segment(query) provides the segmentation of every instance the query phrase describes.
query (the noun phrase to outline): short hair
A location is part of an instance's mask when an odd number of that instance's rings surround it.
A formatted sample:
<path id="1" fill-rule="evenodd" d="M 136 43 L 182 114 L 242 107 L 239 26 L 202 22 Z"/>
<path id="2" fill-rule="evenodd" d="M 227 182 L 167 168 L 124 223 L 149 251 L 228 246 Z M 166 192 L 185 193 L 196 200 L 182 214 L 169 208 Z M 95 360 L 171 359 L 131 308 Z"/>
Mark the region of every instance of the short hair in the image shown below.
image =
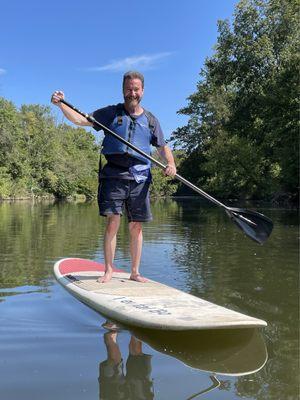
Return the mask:
<path id="1" fill-rule="evenodd" d="M 140 72 L 136 71 L 129 71 L 125 73 L 123 77 L 123 87 L 124 89 L 125 81 L 128 79 L 138 79 L 140 80 L 142 84 L 142 88 L 144 88 L 144 77 Z"/>

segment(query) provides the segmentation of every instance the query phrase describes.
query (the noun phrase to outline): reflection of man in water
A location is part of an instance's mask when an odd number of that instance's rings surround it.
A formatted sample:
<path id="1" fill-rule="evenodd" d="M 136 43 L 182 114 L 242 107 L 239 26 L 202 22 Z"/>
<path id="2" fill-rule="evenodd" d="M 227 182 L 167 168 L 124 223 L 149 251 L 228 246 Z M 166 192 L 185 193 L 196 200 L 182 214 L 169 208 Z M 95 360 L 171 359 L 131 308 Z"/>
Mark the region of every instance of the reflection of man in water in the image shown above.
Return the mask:
<path id="1" fill-rule="evenodd" d="M 151 355 L 144 354 L 142 351 L 142 342 L 131 335 L 129 346 L 129 353 L 126 365 L 126 376 L 124 373 L 124 369 L 122 357 L 117 341 L 117 331 L 111 330 L 103 335 L 107 351 L 107 360 L 100 363 L 99 370 L 99 378 L 100 400 L 152 400 L 154 397 L 152 383 L 150 376 L 151 372 Z"/>

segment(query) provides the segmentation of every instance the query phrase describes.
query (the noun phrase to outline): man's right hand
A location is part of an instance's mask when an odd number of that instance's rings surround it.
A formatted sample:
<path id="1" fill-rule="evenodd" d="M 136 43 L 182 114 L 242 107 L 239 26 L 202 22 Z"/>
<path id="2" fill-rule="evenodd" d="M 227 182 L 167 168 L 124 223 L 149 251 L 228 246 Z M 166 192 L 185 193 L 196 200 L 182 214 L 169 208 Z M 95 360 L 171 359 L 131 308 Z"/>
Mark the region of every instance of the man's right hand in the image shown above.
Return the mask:
<path id="1" fill-rule="evenodd" d="M 70 108 L 63 103 L 60 102 L 65 98 L 65 97 L 63 92 L 58 90 L 52 94 L 51 99 L 52 104 L 58 106 L 68 120 L 79 126 L 92 126 L 94 125 L 90 122 L 84 117 L 79 114 L 74 110 Z"/>
<path id="2" fill-rule="evenodd" d="M 56 91 L 52 94 L 51 99 L 51 101 L 53 104 L 58 106 L 59 105 L 61 100 L 64 99 L 64 93 L 61 91 Z"/>

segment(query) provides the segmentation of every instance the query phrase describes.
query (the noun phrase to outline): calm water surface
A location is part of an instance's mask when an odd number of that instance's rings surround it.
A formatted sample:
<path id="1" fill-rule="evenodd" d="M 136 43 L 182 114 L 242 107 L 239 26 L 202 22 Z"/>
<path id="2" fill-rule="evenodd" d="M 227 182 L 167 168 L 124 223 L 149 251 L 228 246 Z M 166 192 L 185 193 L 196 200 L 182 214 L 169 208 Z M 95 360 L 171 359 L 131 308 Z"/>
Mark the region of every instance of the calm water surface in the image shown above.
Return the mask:
<path id="1" fill-rule="evenodd" d="M 55 260 L 66 257 L 79 257 L 103 261 L 102 243 L 105 220 L 98 218 L 96 204 L 58 204 L 0 203 L 0 398 L 4 400 L 64 400 L 73 399 L 147 400 L 230 399 L 290 400 L 298 399 L 299 350 L 298 331 L 298 216 L 295 211 L 258 208 L 274 220 L 275 226 L 272 236 L 264 246 L 260 246 L 243 236 L 220 209 L 208 206 L 199 199 L 188 198 L 153 203 L 154 222 L 144 226 L 144 245 L 141 269 L 146 276 L 218 304 L 266 320 L 269 327 L 260 330 L 195 333 L 175 335 L 163 333 L 132 331 L 126 327 L 116 334 L 108 333 L 101 325 L 105 322 L 105 318 L 77 301 L 55 282 L 52 271 Z M 115 266 L 130 271 L 127 224 L 122 220 Z"/>

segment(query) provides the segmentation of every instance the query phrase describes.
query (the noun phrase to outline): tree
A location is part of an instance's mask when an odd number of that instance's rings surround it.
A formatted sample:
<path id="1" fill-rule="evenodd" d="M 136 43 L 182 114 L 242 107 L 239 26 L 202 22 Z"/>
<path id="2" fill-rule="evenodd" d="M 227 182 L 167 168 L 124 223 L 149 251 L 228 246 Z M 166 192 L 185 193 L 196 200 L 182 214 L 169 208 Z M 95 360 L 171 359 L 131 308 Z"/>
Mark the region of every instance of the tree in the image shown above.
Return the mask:
<path id="1" fill-rule="evenodd" d="M 298 35 L 297 30 L 299 0 L 242 0 L 237 4 L 232 25 L 227 21 L 218 21 L 219 33 L 214 55 L 206 60 L 205 65 L 201 72 L 196 92 L 188 98 L 188 105 L 178 112 L 190 116 L 187 126 L 176 129 L 172 138 L 177 146 L 183 147 L 190 156 L 186 158 L 182 168 L 194 175 L 197 170 L 196 182 L 203 185 L 205 189 L 210 190 L 223 197 L 233 196 L 237 197 L 256 198 L 268 197 L 282 191 L 295 195 L 298 182 L 298 108 L 299 104 L 298 85 L 298 76 L 299 54 L 297 46 Z M 198 155 L 198 167 L 195 168 L 195 155 Z"/>
<path id="2" fill-rule="evenodd" d="M 96 143 L 93 135 L 82 128 L 75 128 L 65 124 L 56 124 L 49 107 L 38 105 L 23 105 L 19 110 L 10 102 L 0 97 L 0 198 L 23 197 L 50 195 L 60 198 L 82 194 L 89 198 L 95 197 L 97 190 L 97 172 L 99 147 Z"/>
<path id="3" fill-rule="evenodd" d="M 152 176 L 152 184 L 150 187 L 151 196 L 155 198 L 164 197 L 168 197 L 172 195 L 177 192 L 178 186 L 178 181 L 175 181 L 174 178 L 166 176 L 165 175 L 162 169 L 157 166 L 153 165 L 151 172 Z M 175 151 L 173 154 L 174 158 L 177 168 L 181 165 L 184 155 L 179 151 Z M 159 155 L 156 151 L 153 156 L 157 159 L 159 159 Z"/>

